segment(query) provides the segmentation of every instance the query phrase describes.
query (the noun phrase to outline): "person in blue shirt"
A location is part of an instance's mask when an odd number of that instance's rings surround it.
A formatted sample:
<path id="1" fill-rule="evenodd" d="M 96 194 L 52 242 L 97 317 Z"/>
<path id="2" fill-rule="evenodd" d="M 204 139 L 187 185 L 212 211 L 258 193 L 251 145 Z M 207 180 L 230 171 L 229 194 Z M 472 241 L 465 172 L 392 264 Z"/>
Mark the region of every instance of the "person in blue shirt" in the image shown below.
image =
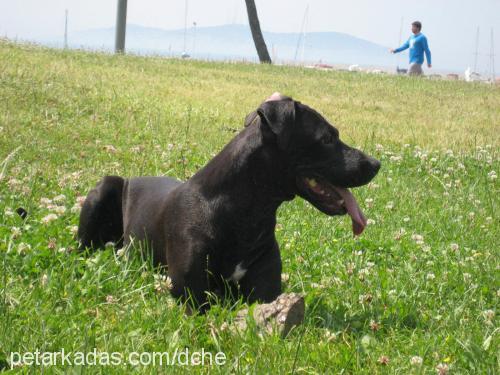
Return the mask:
<path id="1" fill-rule="evenodd" d="M 408 72 L 409 75 L 423 75 L 422 66 L 424 59 L 424 52 L 426 58 L 428 67 L 432 68 L 431 57 L 431 52 L 428 46 L 427 38 L 421 33 L 422 24 L 418 21 L 412 22 L 412 31 L 413 35 L 401 46 L 399 48 L 390 50 L 391 53 L 399 53 L 409 48 L 409 62 L 410 64 Z"/>

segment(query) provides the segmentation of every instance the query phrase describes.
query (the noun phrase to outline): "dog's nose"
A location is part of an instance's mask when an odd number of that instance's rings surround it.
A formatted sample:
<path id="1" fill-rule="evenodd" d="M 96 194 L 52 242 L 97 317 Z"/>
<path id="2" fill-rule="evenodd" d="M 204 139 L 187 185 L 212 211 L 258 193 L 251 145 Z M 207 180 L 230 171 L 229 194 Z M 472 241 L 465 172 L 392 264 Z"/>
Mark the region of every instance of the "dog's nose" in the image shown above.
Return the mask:
<path id="1" fill-rule="evenodd" d="M 362 162 L 362 169 L 370 174 L 370 175 L 375 176 L 378 172 L 381 166 L 381 165 L 380 161 L 372 157 L 367 156 Z"/>
<path id="2" fill-rule="evenodd" d="M 380 170 L 381 166 L 381 162 L 378 160 L 374 158 L 370 157 L 370 164 L 371 164 L 374 171 L 376 173 Z"/>

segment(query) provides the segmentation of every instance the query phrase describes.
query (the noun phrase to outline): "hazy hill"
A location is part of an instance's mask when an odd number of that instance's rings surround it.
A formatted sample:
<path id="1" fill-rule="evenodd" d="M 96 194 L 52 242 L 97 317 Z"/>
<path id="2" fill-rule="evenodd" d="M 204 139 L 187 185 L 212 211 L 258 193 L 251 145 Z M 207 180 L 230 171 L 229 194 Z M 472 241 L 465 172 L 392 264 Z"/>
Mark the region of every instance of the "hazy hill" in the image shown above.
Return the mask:
<path id="1" fill-rule="evenodd" d="M 332 63 L 337 64 L 354 64 L 380 66 L 394 66 L 396 61 L 393 56 L 389 55 L 386 47 L 344 33 L 332 32 L 322 32 L 306 33 L 305 42 L 297 49 L 302 36 L 298 33 L 285 33 L 263 32 L 269 49 L 275 60 L 288 62 L 294 61 L 296 54 L 299 61 Z M 186 33 L 186 50 L 191 56 L 199 58 L 222 59 L 241 59 L 256 60 L 257 58 L 249 27 L 244 25 L 225 25 L 221 26 L 189 28 Z M 128 51 L 143 54 L 180 55 L 184 50 L 184 30 L 166 30 L 135 25 L 127 25 L 126 47 Z M 70 47 L 82 47 L 95 49 L 112 50 L 114 43 L 114 28 L 104 28 L 77 32 L 69 35 L 69 41 Z M 62 42 L 61 38 L 52 38 L 44 42 L 60 45 Z"/>

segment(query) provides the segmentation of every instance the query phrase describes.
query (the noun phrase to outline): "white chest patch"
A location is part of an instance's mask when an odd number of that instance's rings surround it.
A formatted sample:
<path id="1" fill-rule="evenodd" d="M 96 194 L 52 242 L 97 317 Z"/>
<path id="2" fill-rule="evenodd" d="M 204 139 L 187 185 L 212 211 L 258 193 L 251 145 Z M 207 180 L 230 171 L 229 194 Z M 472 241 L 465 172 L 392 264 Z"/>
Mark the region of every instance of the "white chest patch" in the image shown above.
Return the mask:
<path id="1" fill-rule="evenodd" d="M 241 263 L 239 263 L 235 268 L 234 272 L 233 273 L 230 277 L 230 280 L 237 282 L 244 276 L 247 270 L 241 267 Z"/>

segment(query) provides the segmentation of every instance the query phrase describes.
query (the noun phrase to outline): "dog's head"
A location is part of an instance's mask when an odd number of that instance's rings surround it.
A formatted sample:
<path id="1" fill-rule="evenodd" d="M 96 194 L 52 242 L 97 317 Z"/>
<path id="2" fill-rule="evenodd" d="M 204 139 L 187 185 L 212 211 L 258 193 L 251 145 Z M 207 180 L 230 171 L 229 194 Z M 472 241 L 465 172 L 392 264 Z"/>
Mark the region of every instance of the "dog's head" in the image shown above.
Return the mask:
<path id="1" fill-rule="evenodd" d="M 259 118 L 263 132 L 268 134 L 267 138 L 276 145 L 285 156 L 288 161 L 288 168 L 297 194 L 307 200 L 321 211 L 329 215 L 343 215 L 348 213 L 352 220 L 354 234 L 359 235 L 366 225 L 366 220 L 354 197 L 348 189 L 366 184 L 374 178 L 380 168 L 380 162 L 359 150 L 349 146 L 342 142 L 339 137 L 339 131 L 315 110 L 288 97 L 275 93 L 259 106 L 258 110 L 247 117 L 246 123 L 249 124 Z"/>

